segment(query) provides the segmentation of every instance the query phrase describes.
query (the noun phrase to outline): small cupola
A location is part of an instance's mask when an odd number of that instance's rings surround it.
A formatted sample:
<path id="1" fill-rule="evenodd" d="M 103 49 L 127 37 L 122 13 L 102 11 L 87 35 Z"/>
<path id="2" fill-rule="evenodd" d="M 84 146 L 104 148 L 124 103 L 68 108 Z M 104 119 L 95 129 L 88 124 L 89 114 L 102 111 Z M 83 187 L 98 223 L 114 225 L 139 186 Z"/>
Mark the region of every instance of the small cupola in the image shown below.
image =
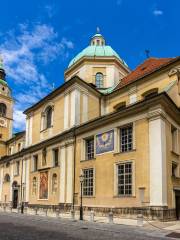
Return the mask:
<path id="1" fill-rule="evenodd" d="M 93 46 L 105 46 L 105 41 L 104 37 L 100 34 L 100 32 L 99 28 L 97 28 L 97 32 L 91 39 L 90 45 Z"/>

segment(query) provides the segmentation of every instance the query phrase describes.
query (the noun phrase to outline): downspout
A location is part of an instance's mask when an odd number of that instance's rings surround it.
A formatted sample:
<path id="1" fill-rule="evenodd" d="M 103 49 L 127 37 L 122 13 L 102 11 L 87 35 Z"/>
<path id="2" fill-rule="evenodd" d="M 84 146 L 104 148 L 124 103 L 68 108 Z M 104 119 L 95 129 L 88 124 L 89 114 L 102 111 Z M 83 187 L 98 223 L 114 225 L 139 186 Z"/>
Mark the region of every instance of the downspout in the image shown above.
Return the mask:
<path id="1" fill-rule="evenodd" d="M 74 157 L 73 155 L 74 159 L 73 158 L 74 161 L 74 170 L 73 168 L 74 172 L 73 185 L 73 210 L 74 212 L 75 198 L 75 174 L 76 160 L 76 138 L 75 127 L 73 132 L 74 132 L 73 136 L 74 134 L 74 155 L 73 153 Z"/>

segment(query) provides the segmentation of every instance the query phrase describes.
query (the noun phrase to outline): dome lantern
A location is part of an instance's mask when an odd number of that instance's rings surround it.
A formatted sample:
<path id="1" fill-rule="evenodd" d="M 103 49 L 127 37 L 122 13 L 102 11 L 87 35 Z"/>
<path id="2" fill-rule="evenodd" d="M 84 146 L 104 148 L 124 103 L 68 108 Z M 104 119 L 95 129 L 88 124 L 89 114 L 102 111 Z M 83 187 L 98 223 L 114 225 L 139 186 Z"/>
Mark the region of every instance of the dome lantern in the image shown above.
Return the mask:
<path id="1" fill-rule="evenodd" d="M 97 26 L 97 32 L 91 39 L 90 45 L 93 46 L 105 46 L 105 41 L 104 37 L 100 34 L 100 30 Z"/>

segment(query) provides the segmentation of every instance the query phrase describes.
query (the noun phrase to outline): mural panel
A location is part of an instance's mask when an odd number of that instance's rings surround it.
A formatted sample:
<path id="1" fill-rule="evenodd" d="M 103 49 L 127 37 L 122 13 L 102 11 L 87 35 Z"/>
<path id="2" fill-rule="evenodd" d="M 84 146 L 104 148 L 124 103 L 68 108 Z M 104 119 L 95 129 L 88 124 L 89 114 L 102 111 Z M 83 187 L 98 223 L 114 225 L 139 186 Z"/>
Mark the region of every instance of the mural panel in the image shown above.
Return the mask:
<path id="1" fill-rule="evenodd" d="M 40 172 L 40 185 L 39 198 L 42 199 L 47 199 L 48 197 L 48 173 L 47 171 L 45 172 Z"/>
<path id="2" fill-rule="evenodd" d="M 110 131 L 103 133 L 97 135 L 96 138 L 96 154 L 101 154 L 107 152 L 113 151 L 114 149 L 114 130 L 110 130 Z"/>

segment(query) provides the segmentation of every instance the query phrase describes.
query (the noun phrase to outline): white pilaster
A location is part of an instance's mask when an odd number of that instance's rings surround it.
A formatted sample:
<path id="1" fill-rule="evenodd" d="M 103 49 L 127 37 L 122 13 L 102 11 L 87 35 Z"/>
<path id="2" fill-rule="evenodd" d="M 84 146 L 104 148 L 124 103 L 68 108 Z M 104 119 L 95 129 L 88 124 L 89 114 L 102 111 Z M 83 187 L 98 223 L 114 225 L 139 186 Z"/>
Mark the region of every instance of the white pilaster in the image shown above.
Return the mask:
<path id="1" fill-rule="evenodd" d="M 79 90 L 76 89 L 72 91 L 71 94 L 71 110 L 70 127 L 72 127 L 79 124 L 80 122 L 80 94 Z"/>
<path id="2" fill-rule="evenodd" d="M 64 147 L 60 149 L 61 153 L 60 151 L 60 194 L 59 199 L 60 203 L 65 203 L 65 193 L 66 179 L 65 181 L 66 175 L 66 166 L 65 151 L 65 147 Z"/>
<path id="3" fill-rule="evenodd" d="M 75 99 L 75 90 L 71 92 L 71 112 L 70 121 L 70 125 L 71 127 L 75 125 L 75 110 L 76 106 Z"/>
<path id="4" fill-rule="evenodd" d="M 25 168 L 26 176 L 25 180 L 26 184 L 26 190 L 25 197 L 26 197 L 25 201 L 28 202 L 29 202 L 29 167 L 30 161 L 28 158 L 25 162 Z"/>
<path id="5" fill-rule="evenodd" d="M 66 203 L 72 203 L 73 197 L 73 146 L 71 145 L 67 147 L 67 172 L 66 189 Z"/>
<path id="6" fill-rule="evenodd" d="M 32 143 L 32 127 L 33 121 L 33 117 L 31 116 L 29 120 L 29 145 L 33 144 Z"/>
<path id="7" fill-rule="evenodd" d="M 167 205 L 167 179 L 166 158 L 166 133 L 165 122 L 160 116 L 150 119 L 149 120 L 149 149 L 150 171 L 150 205 L 153 206 L 163 206 Z"/>
<path id="8" fill-rule="evenodd" d="M 67 95 L 69 94 L 65 95 L 64 100 L 64 129 L 67 129 L 69 126 L 69 95 Z"/>
<path id="9" fill-rule="evenodd" d="M 83 93 L 83 103 L 82 118 L 82 123 L 86 122 L 87 120 L 88 122 L 88 95 Z"/>
<path id="10" fill-rule="evenodd" d="M 10 166 L 10 201 L 12 201 L 12 189 L 13 177 L 13 172 L 14 166 L 13 162 Z"/>
<path id="11" fill-rule="evenodd" d="M 75 92 L 75 125 L 79 125 L 80 123 L 80 91 L 76 89 Z"/>
<path id="12" fill-rule="evenodd" d="M 30 118 L 26 117 L 26 135 L 25 142 L 26 140 L 25 145 L 27 148 L 29 144 L 29 119 Z"/>
<path id="13" fill-rule="evenodd" d="M 2 201 L 2 197 L 3 183 L 3 168 L 1 168 L 0 171 L 0 201 Z"/>

